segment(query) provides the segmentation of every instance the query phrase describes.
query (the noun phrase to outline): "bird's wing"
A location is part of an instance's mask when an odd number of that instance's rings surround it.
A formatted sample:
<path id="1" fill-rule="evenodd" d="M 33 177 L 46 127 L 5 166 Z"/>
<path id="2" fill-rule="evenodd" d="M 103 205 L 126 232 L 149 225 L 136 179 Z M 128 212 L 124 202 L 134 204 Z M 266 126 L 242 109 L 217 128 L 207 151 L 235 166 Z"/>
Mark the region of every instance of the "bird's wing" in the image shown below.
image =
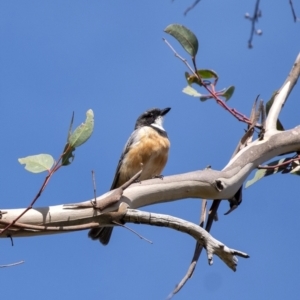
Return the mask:
<path id="1" fill-rule="evenodd" d="M 125 156 L 128 152 L 130 148 L 131 145 L 135 142 L 137 135 L 139 129 L 135 129 L 127 141 L 124 148 L 119 161 L 115 172 L 115 176 L 111 186 L 111 190 L 112 190 L 118 187 L 118 181 L 120 173 L 120 168 L 122 164 L 122 162 Z"/>

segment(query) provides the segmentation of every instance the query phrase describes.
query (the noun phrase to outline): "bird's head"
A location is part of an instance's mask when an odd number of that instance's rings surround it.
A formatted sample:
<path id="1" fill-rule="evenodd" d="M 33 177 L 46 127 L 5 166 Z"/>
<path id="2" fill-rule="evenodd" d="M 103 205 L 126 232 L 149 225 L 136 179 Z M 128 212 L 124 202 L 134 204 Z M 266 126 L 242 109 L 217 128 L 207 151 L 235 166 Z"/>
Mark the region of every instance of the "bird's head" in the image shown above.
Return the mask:
<path id="1" fill-rule="evenodd" d="M 164 131 L 163 124 L 163 120 L 165 115 L 169 112 L 171 108 L 167 107 L 169 108 L 161 109 L 155 108 L 147 110 L 147 111 L 140 115 L 136 122 L 135 129 L 145 126 L 152 126 Z"/>

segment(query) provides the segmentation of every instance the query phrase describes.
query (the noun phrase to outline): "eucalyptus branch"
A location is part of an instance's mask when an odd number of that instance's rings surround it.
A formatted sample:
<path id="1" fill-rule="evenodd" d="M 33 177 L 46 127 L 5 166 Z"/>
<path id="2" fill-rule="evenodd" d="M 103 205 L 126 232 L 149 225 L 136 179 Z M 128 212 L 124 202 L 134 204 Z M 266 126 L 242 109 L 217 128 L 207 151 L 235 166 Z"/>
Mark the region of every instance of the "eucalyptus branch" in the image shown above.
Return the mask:
<path id="1" fill-rule="evenodd" d="M 300 155 L 296 155 L 296 157 L 290 159 L 282 163 L 275 165 L 270 166 L 266 165 L 267 166 L 260 165 L 259 164 L 258 169 L 275 170 L 273 169 L 284 167 L 282 166 L 286 166 L 292 163 L 292 162 L 299 161 L 300 157 Z"/>
<path id="2" fill-rule="evenodd" d="M 196 265 L 198 259 L 202 249 L 201 245 L 197 241 L 194 256 L 186 274 L 181 281 L 176 287 L 169 297 L 170 298 L 180 290 L 184 286 L 187 281 L 192 275 L 195 269 Z M 249 138 L 251 135 L 251 133 L 256 123 L 259 116 L 258 112 L 256 112 L 256 105 L 258 98 L 258 96 L 253 106 L 251 114 L 251 124 L 248 129 L 249 134 L 250 132 Z M 287 82 L 291 77 L 293 80 L 292 88 L 294 86 L 300 73 L 297 62 L 299 60 L 299 56 L 298 56 L 295 63 L 289 76 L 286 80 Z M 209 218 L 206 228 L 207 231 L 209 232 L 212 225 L 214 215 L 216 214 L 220 201 L 221 200 L 215 200 L 212 205 L 211 212 L 213 209 L 213 214 Z M 247 132 L 240 142 L 236 150 L 233 155 L 233 158 L 240 150 L 240 144 L 245 144 L 248 137 Z M 294 161 L 299 159 L 295 158 L 288 161 L 283 164 L 288 164 Z M 262 119 L 264 119 L 264 111 L 260 111 L 261 116 L 262 114 Z M 194 66 L 196 71 L 197 68 L 195 64 L 195 60 L 193 59 Z M 260 102 L 260 110 L 263 108 Z M 244 137 L 245 141 L 242 141 Z M 274 168 L 274 166 L 271 167 Z"/>
<path id="3" fill-rule="evenodd" d="M 186 283 L 192 276 L 196 267 L 198 261 L 203 249 L 203 245 L 197 241 L 196 244 L 193 257 L 189 267 L 185 275 L 169 296 L 168 299 L 171 299 L 173 295 L 174 295 L 180 291 Z M 208 220 L 205 229 L 208 232 L 210 232 L 212 225 L 212 224 L 215 219 L 219 205 L 221 202 L 221 200 L 214 200 L 210 208 L 208 216 Z M 203 216 L 203 205 L 202 208 L 202 212 L 201 217 L 200 224 L 202 224 Z M 202 227 L 204 226 L 199 225 Z M 206 199 L 205 202 L 207 201 Z"/>
<path id="4" fill-rule="evenodd" d="M 197 72 L 197 68 L 196 64 L 195 57 L 192 58 L 194 69 L 190 66 L 185 58 L 181 57 L 168 41 L 164 38 L 163 39 L 163 40 L 168 46 L 172 51 L 176 57 L 182 61 L 192 73 L 192 74 L 198 78 L 199 84 L 205 88 L 211 96 L 215 99 L 217 103 L 232 115 L 238 120 L 245 123 L 249 125 L 251 125 L 251 120 L 243 114 L 239 113 L 236 109 L 231 108 L 219 97 L 215 91 L 215 90 L 210 88 L 210 84 L 208 84 L 204 81 L 202 79 Z M 254 127 L 261 128 L 260 124 L 256 124 L 256 126 Z"/>
<path id="5" fill-rule="evenodd" d="M 228 247 L 211 236 L 210 234 L 200 227 L 190 222 L 181 219 L 166 215 L 144 212 L 132 209 L 128 209 L 123 213 L 109 213 L 112 223 L 118 223 L 120 219 L 123 222 L 145 224 L 157 226 L 161 227 L 162 226 L 177 230 L 188 234 L 195 238 L 200 243 L 204 246 L 207 252 L 209 265 L 213 265 L 213 255 L 217 255 L 230 268 L 234 271 L 236 270 L 237 262 L 236 256 L 247 258 L 249 257 L 249 255 L 241 251 L 228 248 Z M 18 227 L 18 230 L 14 233 L 17 235 L 24 236 L 33 234 L 39 236 L 42 232 L 46 233 L 50 233 L 80 230 L 94 227 L 99 226 L 96 222 L 92 223 L 64 226 L 59 225 L 53 226 L 40 226 L 28 225 L 16 222 L 13 226 Z M 0 219 L 0 224 L 5 224 L 6 222 Z M 16 231 L 16 228 L 12 229 Z"/>
<path id="6" fill-rule="evenodd" d="M 175 57 L 179 58 L 187 67 L 196 77 L 197 75 L 193 69 L 188 63 L 186 59 L 180 56 L 177 52 L 168 41 L 164 38 L 162 38 L 163 40 L 168 46 L 172 51 L 174 53 Z"/>
<path id="7" fill-rule="evenodd" d="M 271 135 L 273 131 L 277 131 L 276 128 L 276 124 L 279 114 L 287 99 L 292 90 L 296 84 L 300 74 L 300 53 L 299 53 L 286 80 L 285 81 L 282 86 L 277 93 L 274 99 L 274 101 L 268 115 L 266 119 L 266 133 L 269 133 L 267 132 L 272 130 Z"/>
<path id="8" fill-rule="evenodd" d="M 300 148 L 300 125 L 295 128 L 277 133 L 261 141 L 254 141 L 246 147 L 239 151 L 222 171 L 208 169 L 170 176 L 166 176 L 162 179 L 152 179 L 133 184 L 124 191 L 122 196 L 118 202 L 111 206 L 107 207 L 102 211 L 95 209 L 89 200 L 78 204 L 78 208 L 74 207 L 74 204 L 69 206 L 63 205 L 40 208 L 33 208 L 20 218 L 20 223 L 42 226 L 69 226 L 87 224 L 95 221 L 100 226 L 111 225 L 111 216 L 106 214 L 117 210 L 122 203 L 133 209 L 154 204 L 188 198 L 221 199 L 228 199 L 234 196 L 250 173 L 260 165 L 278 155 L 288 152 L 297 152 Z M 0 214 L 1 220 L 11 222 L 17 218 L 24 209 L 5 209 L 5 213 Z M 107 202 L 107 198 L 115 191 L 110 191 L 96 198 L 97 206 Z M 8 233 L 14 236 L 35 236 L 36 232 L 16 232 L 8 229 Z"/>
<path id="9" fill-rule="evenodd" d="M 61 163 L 63 156 L 66 152 L 70 150 L 70 148 L 69 150 L 70 145 L 60 156 L 58 160 L 52 168 L 48 173 L 48 174 L 45 178 L 38 192 L 31 202 L 28 207 L 23 210 L 23 212 L 22 212 L 3 229 L 0 232 L 0 236 L 12 226 L 24 215 L 31 209 L 33 208 L 33 206 L 41 195 L 45 189 L 54 173 L 59 170 L 59 169 L 62 165 Z"/>
<path id="10" fill-rule="evenodd" d="M 249 255 L 243 252 L 229 248 L 215 239 L 206 231 L 197 225 L 187 221 L 167 215 L 150 213 L 134 210 L 128 210 L 124 217 L 124 221 L 129 222 L 159 226 L 162 226 L 177 230 L 188 234 L 195 238 L 207 251 L 208 261 L 209 265 L 213 265 L 213 254 L 217 255 L 226 265 L 234 271 L 236 271 L 237 260 L 235 256 L 239 256 L 245 258 L 249 258 Z"/>

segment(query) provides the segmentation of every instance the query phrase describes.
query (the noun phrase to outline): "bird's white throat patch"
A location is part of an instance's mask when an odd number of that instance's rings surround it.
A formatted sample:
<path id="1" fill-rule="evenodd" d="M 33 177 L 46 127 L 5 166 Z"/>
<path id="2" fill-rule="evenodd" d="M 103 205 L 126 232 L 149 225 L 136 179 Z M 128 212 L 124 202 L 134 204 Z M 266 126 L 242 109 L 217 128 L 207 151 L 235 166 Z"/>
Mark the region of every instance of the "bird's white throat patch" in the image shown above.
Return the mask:
<path id="1" fill-rule="evenodd" d="M 160 116 L 154 121 L 155 122 L 150 125 L 154 127 L 155 127 L 163 131 L 165 131 L 165 129 L 163 127 L 163 119 L 165 119 L 161 116 Z"/>

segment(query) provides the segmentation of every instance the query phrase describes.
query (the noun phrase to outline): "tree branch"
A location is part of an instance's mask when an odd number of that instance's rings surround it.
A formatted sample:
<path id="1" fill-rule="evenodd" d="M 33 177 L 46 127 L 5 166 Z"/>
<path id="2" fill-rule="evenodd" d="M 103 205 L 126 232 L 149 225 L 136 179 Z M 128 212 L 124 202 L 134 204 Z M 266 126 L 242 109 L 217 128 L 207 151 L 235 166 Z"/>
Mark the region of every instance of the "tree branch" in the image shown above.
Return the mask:
<path id="1" fill-rule="evenodd" d="M 213 264 L 213 255 L 217 255 L 226 265 L 234 271 L 236 271 L 237 260 L 235 256 L 239 256 L 247 259 L 249 255 L 243 252 L 229 248 L 214 238 L 205 230 L 201 227 L 193 223 L 171 216 L 161 214 L 157 214 L 135 210 L 129 209 L 126 213 L 124 217 L 124 221 L 133 223 L 146 224 L 171 228 L 181 232 L 187 233 L 193 237 L 205 248 L 207 252 L 209 266 Z"/>
<path id="2" fill-rule="evenodd" d="M 296 84 L 299 77 L 300 71 L 300 53 L 299 53 L 287 78 L 275 97 L 271 108 L 270 109 L 268 116 L 266 120 L 266 133 L 271 130 L 272 131 L 277 131 L 276 128 L 276 124 L 279 114 L 287 99 L 290 93 Z"/>
<path id="3" fill-rule="evenodd" d="M 247 12 L 245 15 L 246 19 L 249 19 L 251 22 L 251 28 L 250 37 L 248 41 L 248 48 L 253 48 L 253 46 L 252 41 L 255 33 L 261 35 L 262 33 L 262 31 L 260 30 L 256 30 L 255 25 L 256 21 L 257 23 L 260 16 L 261 18 L 261 12 L 259 8 L 259 4 L 260 0 L 256 0 L 256 2 L 253 16 L 251 18 L 250 16 Z"/>
<path id="4" fill-rule="evenodd" d="M 174 295 L 180 291 L 181 289 L 192 275 L 196 267 L 199 258 L 202 252 L 203 248 L 203 244 L 202 244 L 198 241 L 197 240 L 196 244 L 193 257 L 189 267 L 185 275 L 169 296 L 168 299 L 171 299 L 173 295 Z M 209 211 L 208 221 L 207 221 L 205 229 L 208 232 L 210 232 L 212 225 L 212 224 L 215 219 L 219 205 L 221 201 L 222 200 L 214 200 Z M 201 214 L 201 218 L 202 220 L 202 216 Z M 200 220 L 200 224 L 202 223 Z"/>
<path id="5" fill-rule="evenodd" d="M 145 206 L 187 198 L 224 199 L 229 199 L 235 194 L 251 171 L 256 168 L 264 162 L 283 153 L 290 152 L 295 152 L 300 150 L 300 125 L 290 130 L 279 132 L 261 141 L 255 141 L 240 151 L 229 163 L 222 171 L 207 169 L 171 176 L 167 176 L 162 179 L 151 179 L 132 185 L 124 191 L 123 195 L 119 201 L 115 204 L 106 208 L 102 211 L 95 209 L 91 203 L 94 199 L 79 203 L 77 208 L 72 205 L 62 205 L 37 208 L 33 208 L 20 218 L 19 222 L 26 224 L 45 226 L 66 226 L 81 225 L 96 222 L 100 225 L 112 225 L 111 221 L 111 217 L 108 212 L 116 211 L 122 203 L 130 208 L 139 208 Z M 2 220 L 12 222 L 24 209 L 8 209 L 0 214 Z M 9 229 L 7 233 L 13 236 L 32 236 L 40 234 L 42 232 L 17 232 Z M 97 206 L 106 201 L 107 197 L 115 191 L 109 191 L 96 199 Z"/>
<path id="6" fill-rule="evenodd" d="M 184 15 L 186 16 L 189 11 L 193 9 L 194 9 L 194 7 L 201 1 L 199 0 L 195 0 L 194 3 L 185 10 Z"/>

